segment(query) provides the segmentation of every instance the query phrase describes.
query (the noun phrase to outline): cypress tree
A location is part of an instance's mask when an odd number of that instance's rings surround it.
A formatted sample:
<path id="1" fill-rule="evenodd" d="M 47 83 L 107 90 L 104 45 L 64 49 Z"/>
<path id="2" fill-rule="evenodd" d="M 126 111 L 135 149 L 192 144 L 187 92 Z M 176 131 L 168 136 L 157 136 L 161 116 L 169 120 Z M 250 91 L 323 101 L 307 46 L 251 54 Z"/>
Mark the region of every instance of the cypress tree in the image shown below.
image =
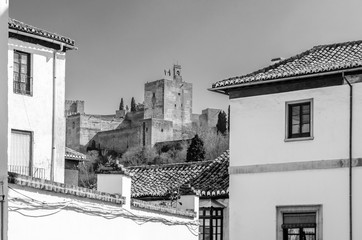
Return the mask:
<path id="1" fill-rule="evenodd" d="M 220 132 L 221 134 L 225 134 L 226 130 L 227 130 L 227 126 L 226 113 L 224 111 L 220 111 L 218 115 L 218 121 L 216 126 L 218 134 Z"/>
<path id="2" fill-rule="evenodd" d="M 131 109 L 130 110 L 131 112 L 135 112 L 136 110 L 136 105 L 134 97 L 132 97 L 131 102 Z"/>
<path id="3" fill-rule="evenodd" d="M 120 107 L 119 105 L 119 110 L 124 110 L 124 105 L 123 98 L 121 98 Z"/>
<path id="4" fill-rule="evenodd" d="M 187 153 L 186 162 L 190 162 L 203 161 L 205 158 L 205 153 L 204 144 L 201 138 L 196 134 L 194 138 L 192 140 L 190 145 L 187 150 Z"/>

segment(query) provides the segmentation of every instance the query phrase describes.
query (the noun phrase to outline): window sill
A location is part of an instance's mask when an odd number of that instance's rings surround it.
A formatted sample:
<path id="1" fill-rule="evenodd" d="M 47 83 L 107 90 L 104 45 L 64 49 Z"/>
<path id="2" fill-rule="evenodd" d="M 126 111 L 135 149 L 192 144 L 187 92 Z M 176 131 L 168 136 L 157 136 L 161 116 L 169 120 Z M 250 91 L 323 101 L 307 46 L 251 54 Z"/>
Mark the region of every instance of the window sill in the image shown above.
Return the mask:
<path id="1" fill-rule="evenodd" d="M 17 92 L 12 92 L 15 94 L 24 96 L 29 97 L 33 97 L 33 94 L 31 93 L 29 94 Z"/>
<path id="2" fill-rule="evenodd" d="M 302 137 L 298 138 L 287 138 L 283 140 L 286 142 L 290 142 L 301 141 L 305 141 L 312 140 L 315 138 L 313 137 Z"/>

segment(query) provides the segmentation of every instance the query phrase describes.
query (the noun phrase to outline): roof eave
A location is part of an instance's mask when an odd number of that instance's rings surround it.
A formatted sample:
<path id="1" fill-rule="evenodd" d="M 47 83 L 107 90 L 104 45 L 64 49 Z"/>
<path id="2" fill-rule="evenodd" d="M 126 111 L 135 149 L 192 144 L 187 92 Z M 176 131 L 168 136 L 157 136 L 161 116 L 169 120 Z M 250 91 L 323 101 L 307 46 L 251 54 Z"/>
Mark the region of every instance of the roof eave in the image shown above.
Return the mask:
<path id="1" fill-rule="evenodd" d="M 41 40 L 46 41 L 50 43 L 54 43 L 59 45 L 62 46 L 68 50 L 78 50 L 78 48 L 72 45 L 70 45 L 66 43 L 53 39 L 52 39 L 45 37 L 39 36 L 34 34 L 28 33 L 22 31 L 11 29 L 9 29 L 9 33 L 10 32 L 21 35 Z"/>
<path id="2" fill-rule="evenodd" d="M 331 75 L 341 73 L 352 72 L 362 70 L 362 67 L 356 67 L 358 68 L 345 69 L 334 71 L 323 72 L 319 73 L 303 75 L 296 76 L 290 77 L 273 79 L 264 81 L 256 81 L 226 86 L 214 88 L 210 88 L 207 90 L 220 93 L 224 94 L 228 94 L 228 90 L 236 88 L 244 87 L 249 86 L 265 84 L 293 80 L 307 78 Z"/>

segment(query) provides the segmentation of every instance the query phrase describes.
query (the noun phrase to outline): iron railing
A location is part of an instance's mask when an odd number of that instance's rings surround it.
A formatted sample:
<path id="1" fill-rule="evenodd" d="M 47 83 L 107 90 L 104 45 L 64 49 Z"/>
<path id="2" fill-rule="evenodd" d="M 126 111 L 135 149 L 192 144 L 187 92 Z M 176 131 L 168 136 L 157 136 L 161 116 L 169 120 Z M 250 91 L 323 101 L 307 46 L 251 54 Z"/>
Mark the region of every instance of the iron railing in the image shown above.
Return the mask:
<path id="1" fill-rule="evenodd" d="M 28 166 L 9 165 L 8 166 L 8 171 L 11 172 L 17 173 L 22 175 L 31 176 L 37 178 L 45 179 L 45 170 L 44 168 L 40 168 L 32 167 L 31 169 L 32 171 L 30 172 L 29 166 Z"/>

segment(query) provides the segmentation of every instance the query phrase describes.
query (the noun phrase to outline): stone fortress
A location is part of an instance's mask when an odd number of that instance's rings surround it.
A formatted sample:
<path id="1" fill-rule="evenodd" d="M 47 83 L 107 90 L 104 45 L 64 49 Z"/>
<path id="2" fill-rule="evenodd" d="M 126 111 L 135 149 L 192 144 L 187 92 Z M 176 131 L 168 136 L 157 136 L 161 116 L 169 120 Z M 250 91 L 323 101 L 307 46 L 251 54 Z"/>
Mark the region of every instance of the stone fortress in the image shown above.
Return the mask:
<path id="1" fill-rule="evenodd" d="M 115 114 L 111 115 L 101 115 L 85 114 L 84 109 L 84 101 L 74 101 L 66 100 L 65 106 L 66 124 L 66 146 L 78 151 L 85 153 L 88 149 L 106 149 L 115 151 L 119 153 L 123 153 L 129 148 L 147 146 L 153 146 L 157 143 L 184 140 L 192 138 L 199 127 L 205 127 L 209 129 L 215 128 L 220 110 L 208 108 L 202 111 L 202 114 L 192 114 L 192 83 L 185 82 L 182 78 L 180 65 L 173 65 L 172 75 L 170 70 L 165 72 L 164 78 L 156 81 L 146 83 L 144 90 L 144 103 L 137 105 L 136 111 L 132 112 L 124 110 L 117 110 Z"/>

